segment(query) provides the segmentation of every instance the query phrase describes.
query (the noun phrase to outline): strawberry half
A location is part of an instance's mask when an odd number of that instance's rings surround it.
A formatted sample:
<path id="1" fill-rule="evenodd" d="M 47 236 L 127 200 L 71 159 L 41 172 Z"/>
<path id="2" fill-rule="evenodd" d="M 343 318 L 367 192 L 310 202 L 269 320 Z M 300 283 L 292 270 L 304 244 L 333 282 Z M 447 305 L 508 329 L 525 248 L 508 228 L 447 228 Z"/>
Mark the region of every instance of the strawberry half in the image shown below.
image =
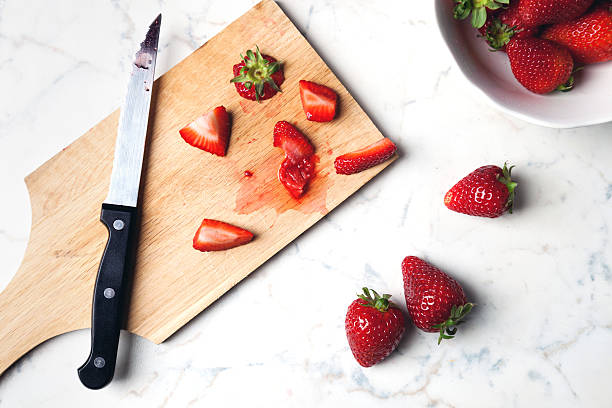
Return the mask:
<path id="1" fill-rule="evenodd" d="M 217 251 L 224 250 L 249 243 L 253 238 L 253 234 L 249 231 L 227 223 L 210 219 L 204 219 L 201 225 L 197 231 L 193 239 L 193 248 L 204 252 L 211 251 Z"/>
<path id="2" fill-rule="evenodd" d="M 274 132 L 274 139 L 273 146 L 283 148 L 285 154 L 285 158 L 279 169 L 278 176 L 279 180 L 294 198 L 298 198 L 303 195 L 310 180 L 314 177 L 315 170 L 314 148 L 307 138 L 293 126 L 289 123 L 285 121 L 280 121 L 275 125 Z"/>
<path id="3" fill-rule="evenodd" d="M 224 106 L 220 106 L 204 114 L 180 130 L 178 131 L 182 137 L 188 144 L 219 156 L 225 156 L 229 138 L 230 128 L 229 116 Z"/>
<path id="4" fill-rule="evenodd" d="M 397 149 L 395 144 L 389 138 L 384 138 L 362 149 L 339 156 L 335 159 L 334 164 L 337 174 L 343 174 L 348 175 L 360 172 L 386 161 L 391 158 Z"/>
<path id="5" fill-rule="evenodd" d="M 301 102 L 305 113 L 308 120 L 319 122 L 326 122 L 330 121 L 334 118 L 336 113 L 337 95 L 331 88 L 310 81 L 300 80 L 299 83 Z"/>
<path id="6" fill-rule="evenodd" d="M 280 86 L 284 81 L 284 76 L 281 64 L 273 57 L 266 55 L 262 55 L 257 47 L 255 52 L 248 50 L 245 57 L 241 55 L 242 61 L 233 66 L 234 77 L 230 82 L 234 84 L 239 95 L 246 99 L 260 101 L 265 100 L 270 98 L 280 91 Z"/>

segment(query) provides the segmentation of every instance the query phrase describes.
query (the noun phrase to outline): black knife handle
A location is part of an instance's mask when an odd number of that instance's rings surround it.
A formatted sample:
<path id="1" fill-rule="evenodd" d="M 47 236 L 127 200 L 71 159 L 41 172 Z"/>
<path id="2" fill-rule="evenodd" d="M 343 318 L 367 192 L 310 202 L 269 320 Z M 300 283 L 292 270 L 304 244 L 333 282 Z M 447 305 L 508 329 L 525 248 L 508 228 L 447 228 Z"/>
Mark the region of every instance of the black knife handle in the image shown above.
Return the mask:
<path id="1" fill-rule="evenodd" d="M 137 212 L 136 208 L 104 203 L 102 207 L 100 219 L 107 228 L 109 233 L 108 240 L 100 264 L 95 285 L 92 308 L 91 343 L 91 351 L 87 361 L 77 370 L 81 382 L 90 389 L 100 389 L 109 383 L 113 378 L 116 360 L 119 336 L 123 318 L 122 307 L 124 296 L 123 291 L 126 287 L 126 277 L 129 266 L 130 247 L 133 240 L 134 225 Z"/>

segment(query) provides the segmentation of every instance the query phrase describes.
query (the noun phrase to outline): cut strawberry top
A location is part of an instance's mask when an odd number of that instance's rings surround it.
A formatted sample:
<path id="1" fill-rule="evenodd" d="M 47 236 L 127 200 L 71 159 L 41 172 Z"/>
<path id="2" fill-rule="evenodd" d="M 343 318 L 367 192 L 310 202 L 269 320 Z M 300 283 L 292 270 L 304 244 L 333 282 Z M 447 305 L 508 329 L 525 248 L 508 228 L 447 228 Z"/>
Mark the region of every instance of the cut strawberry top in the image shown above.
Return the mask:
<path id="1" fill-rule="evenodd" d="M 185 141 L 191 145 L 219 156 L 225 156 L 229 138 L 230 127 L 229 116 L 224 106 L 219 106 L 213 110 L 202 115 L 179 131 L 180 134 Z"/>
<path id="2" fill-rule="evenodd" d="M 305 113 L 308 120 L 319 122 L 326 122 L 330 121 L 334 118 L 336 113 L 337 95 L 331 88 L 310 81 L 300 80 L 299 83 L 301 102 Z"/>
<path id="3" fill-rule="evenodd" d="M 357 173 L 384 162 L 391 158 L 397 149 L 395 144 L 389 138 L 384 138 L 362 149 L 349 153 L 340 156 L 335 159 L 334 164 L 337 174 L 343 174 L 347 175 Z"/>
<path id="4" fill-rule="evenodd" d="M 273 57 L 266 55 L 262 55 L 257 46 L 256 53 L 248 49 L 246 57 L 241 55 L 242 61 L 233 66 L 234 77 L 230 82 L 234 84 L 239 95 L 246 99 L 261 101 L 270 98 L 280 91 L 280 86 L 284 81 L 284 76 L 281 64 Z"/>
<path id="5" fill-rule="evenodd" d="M 210 219 L 204 219 L 201 225 L 197 231 L 193 239 L 193 248 L 204 252 L 211 251 L 216 251 L 228 249 L 248 243 L 252 240 L 253 234 L 249 231 L 227 223 Z"/>

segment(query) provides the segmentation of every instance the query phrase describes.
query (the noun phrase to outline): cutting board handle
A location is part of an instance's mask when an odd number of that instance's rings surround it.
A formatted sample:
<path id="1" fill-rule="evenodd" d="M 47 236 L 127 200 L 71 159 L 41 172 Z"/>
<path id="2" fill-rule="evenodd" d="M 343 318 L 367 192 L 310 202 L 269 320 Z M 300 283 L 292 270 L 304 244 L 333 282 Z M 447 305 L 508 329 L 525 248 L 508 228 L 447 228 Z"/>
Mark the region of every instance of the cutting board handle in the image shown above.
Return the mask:
<path id="1" fill-rule="evenodd" d="M 36 346 L 49 339 L 63 333 L 89 326 L 91 298 L 95 274 L 85 268 L 77 252 L 67 252 L 58 248 L 71 248 L 65 243 L 60 241 L 52 242 L 52 228 L 58 228 L 58 224 L 49 222 L 46 217 L 57 211 L 58 206 L 54 204 L 52 197 L 33 193 L 40 189 L 40 184 L 34 175 L 44 173 L 47 166 L 43 166 L 25 179 L 32 209 L 32 226 L 29 240 L 22 263 L 14 277 L 0 294 L 0 375 L 16 361 Z M 65 280 L 67 268 L 81 268 L 82 273 L 71 279 Z M 90 291 L 79 289 L 90 285 Z M 69 224 L 66 228 L 74 227 Z"/>

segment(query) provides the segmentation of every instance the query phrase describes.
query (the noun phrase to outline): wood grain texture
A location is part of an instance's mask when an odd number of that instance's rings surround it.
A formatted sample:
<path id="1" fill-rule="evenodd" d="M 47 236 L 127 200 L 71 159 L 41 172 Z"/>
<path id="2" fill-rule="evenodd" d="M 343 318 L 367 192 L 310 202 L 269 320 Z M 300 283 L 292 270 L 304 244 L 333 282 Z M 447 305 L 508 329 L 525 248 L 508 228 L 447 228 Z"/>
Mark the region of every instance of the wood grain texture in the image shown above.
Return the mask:
<path id="1" fill-rule="evenodd" d="M 301 34 L 273 1 L 264 0 L 156 81 L 154 85 L 146 159 L 142 180 L 140 234 L 126 329 L 159 344 L 353 193 L 384 168 L 390 161 L 356 175 L 340 176 L 333 171 L 333 159 L 338 155 L 364 146 L 381 138 L 379 131 Z M 106 229 L 99 221 L 100 206 L 106 196 L 110 177 L 119 112 L 117 110 L 26 178 L 32 206 L 32 229 L 24 260 L 15 277 L 0 296 L 0 373 L 33 347 L 56 335 L 90 326 L 92 294 L 98 266 L 107 237 Z M 312 141 L 319 159 L 317 175 L 305 197 L 298 201 L 291 198 L 277 179 L 277 170 L 284 156 L 281 150 L 272 146 L 272 129 L 278 120 L 286 120 L 296 125 Z M 282 86 L 282 93 L 260 104 L 240 98 L 229 81 L 232 77 L 232 66 L 239 61 L 239 54 L 254 45 L 283 62 L 286 79 Z M 217 157 L 190 146 L 181 139 L 177 131 L 203 112 L 223 104 L 232 115 L 232 132 L 227 157 Z M 192 248 L 192 238 L 203 218 L 219 219 L 251 230 L 257 236 L 250 244 L 222 252 L 202 253 Z M 329 123 L 308 122 L 302 110 L 298 85 L 300 78 L 325 84 L 336 90 L 339 96 L 339 117 Z M 252 177 L 243 177 L 245 169 L 254 173 Z"/>

